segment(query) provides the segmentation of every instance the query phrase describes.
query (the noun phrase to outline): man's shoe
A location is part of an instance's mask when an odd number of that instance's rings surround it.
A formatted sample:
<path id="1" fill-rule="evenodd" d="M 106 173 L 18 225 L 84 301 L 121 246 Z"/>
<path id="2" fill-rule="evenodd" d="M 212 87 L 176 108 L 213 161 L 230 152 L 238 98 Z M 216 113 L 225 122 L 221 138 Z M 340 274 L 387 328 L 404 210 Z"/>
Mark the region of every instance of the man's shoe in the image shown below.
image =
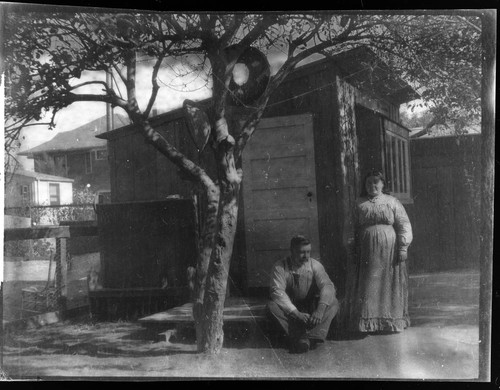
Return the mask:
<path id="1" fill-rule="evenodd" d="M 295 343 L 295 348 L 294 348 L 296 353 L 303 353 L 308 352 L 310 347 L 310 343 L 308 338 L 299 338 Z"/>
<path id="2" fill-rule="evenodd" d="M 324 345 L 324 340 L 321 339 L 317 339 L 314 338 L 310 339 L 310 350 L 313 350 L 319 347 L 319 346 Z"/>

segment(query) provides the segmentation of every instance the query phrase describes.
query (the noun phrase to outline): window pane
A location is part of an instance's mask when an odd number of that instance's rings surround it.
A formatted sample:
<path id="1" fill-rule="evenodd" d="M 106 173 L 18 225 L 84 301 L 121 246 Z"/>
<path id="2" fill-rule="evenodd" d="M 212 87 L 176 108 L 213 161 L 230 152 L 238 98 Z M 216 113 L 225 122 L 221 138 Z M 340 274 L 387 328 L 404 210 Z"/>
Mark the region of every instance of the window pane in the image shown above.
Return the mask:
<path id="1" fill-rule="evenodd" d="M 402 167 L 403 179 L 402 178 L 403 189 L 404 193 L 408 193 L 407 178 L 407 163 L 406 158 L 407 160 L 406 151 L 406 147 L 407 141 L 402 141 L 401 144 Z"/>
<path id="2" fill-rule="evenodd" d="M 399 189 L 399 183 L 397 175 L 398 175 L 397 166 L 397 148 L 396 141 L 395 137 L 391 137 L 391 142 L 392 160 L 391 158 L 392 168 L 391 175 L 393 183 L 393 191 L 396 193 L 400 192 Z"/>
<path id="3" fill-rule="evenodd" d="M 85 171 L 86 173 L 90 173 L 92 172 L 91 159 L 91 153 L 89 152 L 87 153 L 85 153 Z"/>
<path id="4" fill-rule="evenodd" d="M 387 174 L 388 190 L 392 192 L 393 192 L 392 168 L 392 144 L 391 142 L 392 138 L 390 135 L 386 134 L 386 143 L 387 153 L 386 158 Z"/>
<path id="5" fill-rule="evenodd" d="M 59 189 L 59 184 L 55 184 L 51 183 L 49 185 L 49 196 L 50 204 L 52 205 L 56 205 L 60 204 Z"/>
<path id="6" fill-rule="evenodd" d="M 402 142 L 402 141 L 403 140 L 399 139 L 397 140 L 398 152 L 398 170 L 399 174 L 398 176 L 400 193 L 404 193 L 405 192 L 404 188 L 403 171 L 404 171 L 403 166 Z"/>
<path id="7" fill-rule="evenodd" d="M 103 150 L 96 150 L 95 155 L 96 153 L 96 160 L 103 160 L 107 159 L 108 154 L 106 149 L 101 149 Z"/>

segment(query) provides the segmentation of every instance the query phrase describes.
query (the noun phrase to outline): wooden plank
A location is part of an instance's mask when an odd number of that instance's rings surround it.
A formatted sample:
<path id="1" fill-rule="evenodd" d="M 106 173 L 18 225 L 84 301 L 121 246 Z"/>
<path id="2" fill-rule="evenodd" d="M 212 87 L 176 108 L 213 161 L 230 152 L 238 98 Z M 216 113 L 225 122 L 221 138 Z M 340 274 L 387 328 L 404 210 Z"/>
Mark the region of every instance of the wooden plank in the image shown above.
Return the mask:
<path id="1" fill-rule="evenodd" d="M 170 287 L 175 287 L 187 284 L 185 277 L 187 267 L 194 264 L 196 257 L 196 246 L 194 228 L 193 206 L 191 201 L 186 199 L 172 199 L 172 200 L 99 205 L 99 237 L 101 248 L 101 263 L 104 268 L 104 288 L 161 287 L 166 276 Z"/>
<path id="2" fill-rule="evenodd" d="M 405 128 L 399 124 L 385 118 L 384 119 L 384 128 L 392 133 L 396 134 L 405 139 L 409 139 L 409 130 Z"/>
<path id="3" fill-rule="evenodd" d="M 262 300 L 243 298 L 230 298 L 226 300 L 223 315 L 223 320 L 225 323 L 230 322 L 251 322 L 266 320 L 266 301 Z M 139 319 L 138 322 L 144 326 L 188 323 L 193 324 L 194 320 L 192 314 L 192 303 L 187 303 L 183 305 Z"/>
<path id="4" fill-rule="evenodd" d="M 70 238 L 70 230 L 68 226 L 37 226 L 39 227 L 21 228 L 12 228 L 4 229 L 4 241 L 25 240 L 31 239 L 54 238 Z"/>
<path id="5" fill-rule="evenodd" d="M 96 236 L 98 235 L 98 230 L 97 223 L 96 225 L 90 226 L 69 226 L 70 235 L 71 237 Z"/>
<path id="6" fill-rule="evenodd" d="M 136 134 L 131 140 L 136 147 L 133 154 L 134 160 L 133 168 L 134 182 L 134 200 L 139 201 L 154 199 L 156 194 L 156 155 L 157 157 L 156 150 L 153 146 L 146 142 L 142 134 Z"/>
<path id="7" fill-rule="evenodd" d="M 267 286 L 269 282 L 269 271 L 279 252 L 268 253 L 267 262 L 262 264 L 262 253 L 258 252 L 277 242 L 288 247 L 290 238 L 294 235 L 301 234 L 308 236 L 313 244 L 312 256 L 317 258 L 319 254 L 319 242 L 314 149 L 313 121 L 310 114 L 282 117 L 268 118 L 262 119 L 256 131 L 258 133 L 247 146 L 243 154 L 243 168 L 246 179 L 243 188 L 247 253 L 248 281 L 250 287 Z"/>
<path id="8" fill-rule="evenodd" d="M 66 310 L 67 296 L 67 283 L 68 285 L 67 276 L 67 240 L 64 238 L 57 238 L 56 241 L 56 284 L 57 290 L 60 294 L 58 298 L 58 307 L 60 311 Z"/>
<path id="9" fill-rule="evenodd" d="M 150 297 L 157 296 L 162 297 L 185 296 L 187 297 L 189 292 L 187 287 L 174 287 L 162 289 L 160 288 L 145 288 L 138 287 L 134 288 L 121 289 L 117 288 L 106 288 L 99 290 L 89 291 L 89 297 L 95 298 L 122 297 Z"/>
<path id="10" fill-rule="evenodd" d="M 373 169 L 380 170 L 384 170 L 383 154 L 381 138 L 382 129 L 380 123 L 380 116 L 375 114 L 372 110 L 365 109 L 362 106 L 356 105 L 356 127 L 358 139 L 358 155 L 359 167 L 361 174 L 358 180 L 358 185 L 360 189 L 365 184 L 361 182 L 366 172 Z"/>
<path id="11" fill-rule="evenodd" d="M 452 167 L 437 167 L 438 197 L 438 224 L 437 226 L 440 239 L 441 261 L 446 268 L 453 268 L 456 264 L 456 260 L 455 229 L 456 231 L 454 212 L 453 175 Z"/>
<path id="12" fill-rule="evenodd" d="M 441 252 L 439 242 L 439 237 L 436 231 L 438 224 L 438 203 L 436 168 L 424 168 L 413 170 L 413 177 L 415 189 L 414 194 L 414 202 L 415 212 L 414 219 L 411 221 L 414 233 L 414 240 L 411 246 L 412 254 L 412 258 L 409 264 L 412 272 L 417 271 L 436 271 L 440 266 Z"/>
<path id="13" fill-rule="evenodd" d="M 113 163 L 115 168 L 115 181 L 116 185 L 115 202 L 119 202 L 130 201 L 134 199 L 134 180 L 133 153 L 131 149 L 133 145 L 131 136 L 125 136 L 127 137 L 120 138 L 115 141 L 115 159 Z"/>

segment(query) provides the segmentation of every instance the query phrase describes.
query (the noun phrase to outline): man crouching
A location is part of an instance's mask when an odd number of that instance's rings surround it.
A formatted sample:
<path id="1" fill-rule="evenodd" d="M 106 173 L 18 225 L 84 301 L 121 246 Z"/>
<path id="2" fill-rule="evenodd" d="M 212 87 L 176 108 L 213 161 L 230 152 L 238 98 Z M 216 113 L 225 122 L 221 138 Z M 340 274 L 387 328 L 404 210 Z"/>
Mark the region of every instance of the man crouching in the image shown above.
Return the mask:
<path id="1" fill-rule="evenodd" d="M 280 260 L 275 263 L 271 272 L 270 293 L 271 299 L 267 307 L 272 321 L 279 325 L 288 337 L 290 344 L 290 352 L 303 353 L 325 340 L 332 320 L 335 316 L 338 310 L 335 287 L 320 262 L 310 257 L 311 249 L 311 242 L 303 236 L 298 235 L 292 238 L 290 246 L 291 255 L 285 259 Z"/>

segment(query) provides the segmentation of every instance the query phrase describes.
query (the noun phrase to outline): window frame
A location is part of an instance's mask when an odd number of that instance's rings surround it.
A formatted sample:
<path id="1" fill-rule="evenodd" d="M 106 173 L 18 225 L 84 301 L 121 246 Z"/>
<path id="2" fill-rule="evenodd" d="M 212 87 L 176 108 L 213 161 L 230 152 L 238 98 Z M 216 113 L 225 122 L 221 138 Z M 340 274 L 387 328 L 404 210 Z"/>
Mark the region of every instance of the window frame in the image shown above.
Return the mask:
<path id="1" fill-rule="evenodd" d="M 383 160 L 384 174 L 387 180 L 386 184 L 390 193 L 404 203 L 412 203 L 411 168 L 409 130 L 400 124 L 388 118 L 383 117 L 382 124 L 382 128 L 384 140 L 382 155 Z"/>
<path id="2" fill-rule="evenodd" d="M 62 165 L 61 168 L 64 168 L 65 175 L 67 178 L 68 174 L 68 171 L 67 154 L 57 154 L 53 156 L 54 166 L 56 170 L 55 172 L 52 172 L 57 175 L 57 169 L 59 162 L 57 161 L 61 161 Z"/>
<path id="3" fill-rule="evenodd" d="M 100 149 L 94 150 L 94 154 L 95 158 L 96 161 L 100 161 L 107 160 L 108 158 L 108 152 L 107 148 L 102 148 L 104 149 Z M 98 152 L 105 152 L 105 157 L 103 158 L 101 157 L 100 159 L 98 156 Z"/>
<path id="4" fill-rule="evenodd" d="M 21 184 L 20 186 L 21 198 L 25 201 L 31 200 L 30 199 L 30 186 L 28 185 Z"/>
<path id="5" fill-rule="evenodd" d="M 50 182 L 48 183 L 49 195 L 49 203 L 51 206 L 54 205 L 60 205 L 61 203 L 61 198 L 60 183 L 54 183 Z M 51 192 L 51 188 L 56 188 L 56 192 L 57 202 L 53 202 L 52 198 L 53 196 Z"/>
<path id="6" fill-rule="evenodd" d="M 92 172 L 92 152 L 90 151 L 85 153 L 84 154 L 84 160 L 85 170 L 85 174 L 91 174 Z"/>

